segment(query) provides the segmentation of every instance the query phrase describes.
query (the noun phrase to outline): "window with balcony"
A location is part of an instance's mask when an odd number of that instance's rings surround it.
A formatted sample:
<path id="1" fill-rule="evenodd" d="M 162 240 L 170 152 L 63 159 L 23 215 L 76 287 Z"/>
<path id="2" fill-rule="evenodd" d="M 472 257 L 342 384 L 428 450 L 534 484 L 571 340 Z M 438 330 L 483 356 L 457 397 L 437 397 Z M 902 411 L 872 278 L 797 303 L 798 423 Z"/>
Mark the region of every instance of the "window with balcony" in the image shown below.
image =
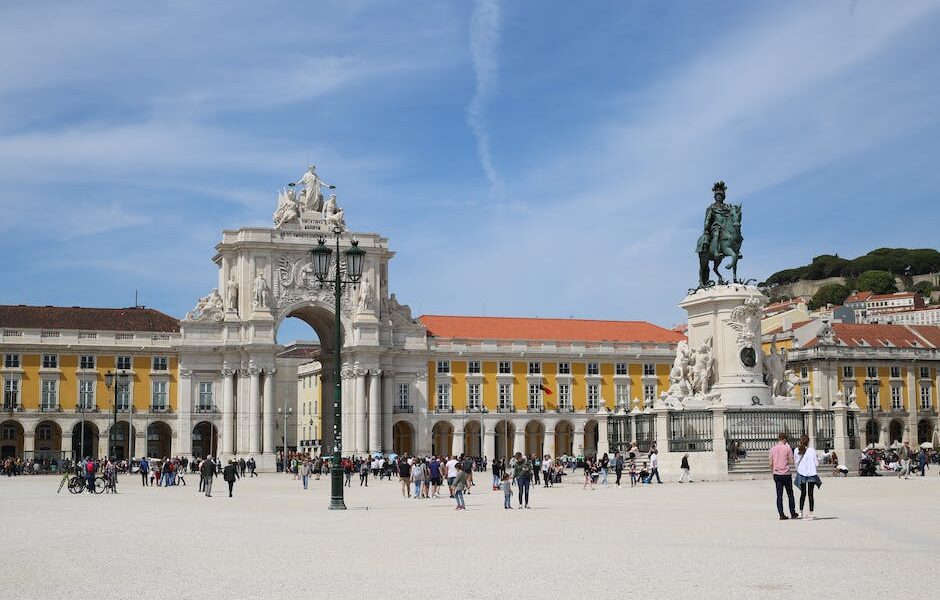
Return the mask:
<path id="1" fill-rule="evenodd" d="M 452 409 L 451 398 L 451 384 L 447 383 L 438 383 L 436 386 L 436 410 L 441 411 L 449 411 Z"/>
<path id="2" fill-rule="evenodd" d="M 4 410 L 12 410 L 17 409 L 20 405 L 20 381 L 16 378 L 6 378 L 4 381 L 4 387 L 3 406 Z"/>
<path id="3" fill-rule="evenodd" d="M 19 368 L 21 363 L 20 362 L 20 354 L 8 353 L 4 355 L 4 368 Z"/>
<path id="4" fill-rule="evenodd" d="M 931 397 L 931 390 L 930 386 L 920 386 L 920 406 L 921 410 L 931 410 L 932 406 Z"/>
<path id="5" fill-rule="evenodd" d="M 498 364 L 498 374 L 512 374 L 511 362 L 507 361 L 500 361 Z"/>
<path id="6" fill-rule="evenodd" d="M 528 362 L 528 375 L 541 375 L 542 371 L 542 366 L 540 362 Z"/>
<path id="7" fill-rule="evenodd" d="M 83 370 L 94 370 L 96 364 L 95 355 L 80 355 L 79 362 L 79 368 Z"/>
<path id="8" fill-rule="evenodd" d="M 512 392 L 512 385 L 503 383 L 498 385 L 498 410 L 507 411 L 512 409 L 513 405 Z"/>
<path id="9" fill-rule="evenodd" d="M 95 400 L 95 380 L 87 379 L 83 379 L 79 381 L 79 393 L 78 406 L 83 410 L 91 410 L 96 407 Z M 44 386 L 46 381 L 53 383 L 53 380 L 44 380 Z"/>
<path id="10" fill-rule="evenodd" d="M 615 375 L 628 375 L 628 367 L 627 363 L 619 362 L 615 364 Z"/>
<path id="11" fill-rule="evenodd" d="M 867 396 L 868 406 L 873 406 L 878 410 L 880 406 L 879 401 L 879 387 L 872 387 L 867 390 Z"/>
<path id="12" fill-rule="evenodd" d="M 656 376 L 656 371 L 655 364 L 651 363 L 645 363 L 643 366 L 643 376 Z"/>
<path id="13" fill-rule="evenodd" d="M 481 361 L 468 361 L 468 368 L 467 372 L 471 375 L 476 375 L 481 374 Z"/>
<path id="14" fill-rule="evenodd" d="M 42 368 L 47 369 L 58 369 L 58 354 L 42 354 Z"/>
<path id="15" fill-rule="evenodd" d="M 468 410 L 480 410 L 482 406 L 481 401 L 481 383 L 468 383 Z"/>
<path id="16" fill-rule="evenodd" d="M 808 368 L 805 366 L 801 366 L 800 371 L 800 376 L 803 380 L 808 378 Z"/>
<path id="17" fill-rule="evenodd" d="M 541 386 L 537 384 L 530 384 L 528 387 L 528 410 L 535 411 L 541 411 L 543 408 L 543 402 Z"/>
<path id="18" fill-rule="evenodd" d="M 805 385 L 801 387 L 801 397 L 805 406 L 810 400 L 810 390 L 809 386 Z"/>
<path id="19" fill-rule="evenodd" d="M 587 365 L 587 376 L 599 376 L 599 363 L 595 362 L 588 362 Z"/>
<path id="20" fill-rule="evenodd" d="M 647 402 L 654 401 L 656 396 L 656 384 L 645 384 L 643 387 L 643 393 L 644 401 Z"/>
<path id="21" fill-rule="evenodd" d="M 164 356 L 153 356 L 152 359 L 152 371 L 168 371 L 168 357 Z"/>
<path id="22" fill-rule="evenodd" d="M 843 366 L 842 371 L 844 379 L 854 379 L 854 367 L 850 366 Z"/>
<path id="23" fill-rule="evenodd" d="M 561 410 L 571 410 L 572 408 L 570 389 L 570 384 L 564 383 L 558 383 L 558 408 Z"/>
<path id="24" fill-rule="evenodd" d="M 116 359 L 116 370 L 123 370 L 127 371 L 132 369 L 132 356 L 118 356 Z"/>
<path id="25" fill-rule="evenodd" d="M 588 411 L 598 411 L 600 394 L 599 392 L 600 386 L 597 384 L 587 384 L 587 405 L 586 407 Z"/>
<path id="26" fill-rule="evenodd" d="M 117 407 L 119 411 L 128 411 L 131 405 L 131 386 L 130 382 L 122 384 L 120 383 L 116 383 L 117 387 Z"/>
<path id="27" fill-rule="evenodd" d="M 155 412 L 164 412 L 168 410 L 168 381 L 154 381 L 152 384 L 152 393 L 151 410 Z"/>
<path id="28" fill-rule="evenodd" d="M 893 378 L 900 378 L 901 376 L 901 368 L 898 366 L 891 366 L 890 369 L 890 377 Z"/>
<path id="29" fill-rule="evenodd" d="M 570 362 L 559 362 L 558 365 L 558 371 L 557 371 L 559 375 L 570 375 L 571 373 Z"/>
<path id="30" fill-rule="evenodd" d="M 891 386 L 891 406 L 892 410 L 902 410 L 903 408 L 902 393 L 901 395 L 902 389 L 900 386 Z"/>
<path id="31" fill-rule="evenodd" d="M 197 404 L 197 411 L 204 412 L 211 412 L 213 405 L 213 383 L 209 381 L 204 381 L 199 383 L 199 392 Z"/>
<path id="32" fill-rule="evenodd" d="M 869 379 L 875 379 L 878 377 L 877 368 L 878 367 L 870 366 L 866 368 L 866 377 Z"/>
<path id="33" fill-rule="evenodd" d="M 410 396 L 409 392 L 410 386 L 406 383 L 399 383 L 398 388 L 398 407 L 401 409 L 410 409 Z"/>
<path id="34" fill-rule="evenodd" d="M 623 405 L 629 410 L 630 406 L 629 386 L 625 384 L 618 384 L 615 388 L 615 393 L 616 403 L 618 406 Z"/>

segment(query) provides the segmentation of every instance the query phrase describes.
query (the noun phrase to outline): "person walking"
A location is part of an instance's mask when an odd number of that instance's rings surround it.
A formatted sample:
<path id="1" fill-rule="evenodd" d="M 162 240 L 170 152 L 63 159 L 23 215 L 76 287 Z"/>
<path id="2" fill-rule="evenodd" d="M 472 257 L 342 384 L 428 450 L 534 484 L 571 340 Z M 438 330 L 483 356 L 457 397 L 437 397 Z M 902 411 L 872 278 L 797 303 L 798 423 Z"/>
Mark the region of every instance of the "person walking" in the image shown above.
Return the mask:
<path id="1" fill-rule="evenodd" d="M 685 453 L 682 458 L 680 467 L 681 473 L 677 483 L 682 483 L 686 480 L 691 483 L 693 482 L 690 473 L 689 458 L 689 454 Z"/>
<path id="2" fill-rule="evenodd" d="M 442 471 L 442 465 L 439 459 L 435 455 L 431 460 L 428 466 L 430 479 L 430 493 L 432 498 L 439 498 L 439 489 L 443 482 Z"/>
<path id="3" fill-rule="evenodd" d="M 409 465 L 406 457 L 399 457 L 398 460 L 397 466 L 400 482 L 402 496 L 409 499 L 411 495 L 410 488 L 410 480 L 411 466 Z"/>
<path id="4" fill-rule="evenodd" d="M 898 473 L 899 480 L 903 474 L 905 479 L 909 479 L 910 469 L 910 460 L 911 454 L 909 442 L 905 441 L 898 453 L 900 461 L 900 469 Z"/>
<path id="5" fill-rule="evenodd" d="M 237 466 L 234 460 L 230 460 L 228 465 L 223 469 L 223 478 L 228 484 L 229 498 L 233 497 L 233 488 L 237 475 Z"/>
<path id="6" fill-rule="evenodd" d="M 512 509 L 511 503 L 512 501 L 512 480 L 509 474 L 505 472 L 500 483 L 500 486 L 503 492 L 504 500 L 504 509 Z"/>
<path id="7" fill-rule="evenodd" d="M 491 469 L 493 481 L 492 487 L 494 491 L 498 489 L 504 471 L 502 465 L 502 461 L 499 459 L 494 459 L 491 464 Z"/>
<path id="8" fill-rule="evenodd" d="M 606 454 L 605 452 L 599 462 L 601 481 L 601 485 L 608 485 L 608 478 L 610 462 L 607 452 Z"/>
<path id="9" fill-rule="evenodd" d="M 458 464 L 456 468 L 457 470 L 457 475 L 455 478 L 453 486 L 454 494 L 454 498 L 457 504 L 456 510 L 466 510 L 464 498 L 464 493 L 467 487 L 467 475 L 462 464 Z"/>
<path id="10" fill-rule="evenodd" d="M 211 497 L 211 491 L 216 469 L 215 464 L 211 456 L 208 456 L 202 463 L 200 466 L 201 484 L 201 491 L 204 491 L 206 497 Z"/>
<path id="11" fill-rule="evenodd" d="M 653 476 L 655 476 L 658 484 L 664 483 L 660 480 L 659 467 L 658 451 L 655 447 L 650 450 L 649 459 L 650 471 L 649 478 L 649 482 L 652 483 Z"/>
<path id="12" fill-rule="evenodd" d="M 138 467 L 142 480 L 142 486 L 147 488 L 148 484 L 149 471 L 150 469 L 149 462 L 145 457 L 141 457 Z"/>
<path id="13" fill-rule="evenodd" d="M 370 472 L 370 462 L 365 458 L 360 464 L 359 471 L 360 487 L 364 486 L 368 488 L 368 480 Z"/>
<path id="14" fill-rule="evenodd" d="M 927 450 L 924 448 L 920 448 L 918 455 L 918 467 L 919 465 L 920 476 L 924 477 L 926 473 L 927 467 Z"/>
<path id="15" fill-rule="evenodd" d="M 513 478 L 518 486 L 519 500 L 519 507 L 528 509 L 530 485 L 533 470 L 532 463 L 518 451 L 515 455 L 516 462 L 513 468 Z"/>
<path id="16" fill-rule="evenodd" d="M 613 460 L 613 464 L 615 472 L 615 483 L 617 487 L 621 487 L 621 480 L 624 467 L 624 460 L 622 455 L 619 451 L 616 452 Z"/>
<path id="17" fill-rule="evenodd" d="M 639 475 L 637 465 L 636 458 L 630 458 L 629 470 L 630 480 L 631 487 L 635 487 L 637 483 Z"/>
<path id="18" fill-rule="evenodd" d="M 419 500 L 422 496 L 422 489 L 425 478 L 425 467 L 421 461 L 422 460 L 416 458 L 411 468 L 411 479 L 414 489 L 413 497 Z"/>
<path id="19" fill-rule="evenodd" d="M 544 454 L 541 464 L 542 477 L 544 483 L 544 487 L 551 487 L 552 481 L 552 460 L 550 454 Z"/>
<path id="20" fill-rule="evenodd" d="M 808 520 L 814 520 L 814 487 L 821 487 L 821 481 L 817 473 L 818 459 L 815 449 L 809 445 L 809 437 L 805 434 L 800 437 L 798 445 L 793 451 L 793 461 L 796 465 L 796 482 L 800 492 L 799 506 L 802 517 Z M 809 510 L 808 519 L 804 509 L 804 503 L 808 494 L 809 500 Z"/>
<path id="21" fill-rule="evenodd" d="M 786 433 L 781 432 L 778 436 L 778 441 L 769 452 L 769 463 L 775 484 L 776 494 L 776 504 L 780 520 L 785 520 L 789 518 L 784 514 L 782 496 L 785 490 L 787 494 L 790 514 L 790 518 L 795 519 L 799 517 L 796 512 L 790 468 L 793 463 L 793 454 L 789 445 Z"/>
<path id="22" fill-rule="evenodd" d="M 446 479 L 449 491 L 449 497 L 453 498 L 454 494 L 454 485 L 457 475 L 457 471 L 456 466 L 460 463 L 455 457 L 451 457 L 445 462 L 446 475 Z"/>
<path id="23" fill-rule="evenodd" d="M 303 489 L 308 489 L 308 482 L 310 477 L 313 472 L 313 462 L 308 458 L 304 460 L 302 467 L 302 479 Z"/>

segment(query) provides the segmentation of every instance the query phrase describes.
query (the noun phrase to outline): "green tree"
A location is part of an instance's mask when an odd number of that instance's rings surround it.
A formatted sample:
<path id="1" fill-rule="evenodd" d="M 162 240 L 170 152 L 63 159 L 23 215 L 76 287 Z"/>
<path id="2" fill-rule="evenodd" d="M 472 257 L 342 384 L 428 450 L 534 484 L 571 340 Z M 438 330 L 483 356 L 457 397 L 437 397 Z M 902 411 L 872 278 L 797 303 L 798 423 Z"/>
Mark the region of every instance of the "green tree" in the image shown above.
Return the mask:
<path id="1" fill-rule="evenodd" d="M 932 284 L 928 281 L 921 281 L 916 284 L 912 287 L 912 291 L 921 295 L 927 298 L 929 298 L 933 288 Z"/>
<path id="2" fill-rule="evenodd" d="M 870 291 L 876 294 L 884 294 L 898 292 L 894 276 L 890 273 L 886 271 L 876 270 L 868 270 L 859 275 L 857 282 L 857 287 L 859 291 Z"/>
<path id="3" fill-rule="evenodd" d="M 828 304 L 837 305 L 842 305 L 851 292 L 849 288 L 841 284 L 827 284 L 818 289 L 808 304 L 808 309 L 815 310 L 824 307 Z"/>

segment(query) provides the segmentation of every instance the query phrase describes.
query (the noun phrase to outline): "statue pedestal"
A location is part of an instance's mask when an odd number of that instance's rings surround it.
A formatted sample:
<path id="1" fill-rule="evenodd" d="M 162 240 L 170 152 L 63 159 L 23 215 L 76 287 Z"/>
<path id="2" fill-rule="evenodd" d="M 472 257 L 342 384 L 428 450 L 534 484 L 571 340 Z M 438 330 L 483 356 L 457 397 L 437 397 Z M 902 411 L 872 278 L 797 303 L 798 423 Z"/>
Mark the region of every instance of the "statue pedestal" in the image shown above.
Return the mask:
<path id="1" fill-rule="evenodd" d="M 761 310 L 768 300 L 756 287 L 739 284 L 728 284 L 698 290 L 690 294 L 678 305 L 688 312 L 688 342 L 693 352 L 705 345 L 711 345 L 714 364 L 711 391 L 720 395 L 720 405 L 735 407 L 768 406 L 772 404 L 771 390 L 763 381 L 763 355 L 760 336 Z"/>

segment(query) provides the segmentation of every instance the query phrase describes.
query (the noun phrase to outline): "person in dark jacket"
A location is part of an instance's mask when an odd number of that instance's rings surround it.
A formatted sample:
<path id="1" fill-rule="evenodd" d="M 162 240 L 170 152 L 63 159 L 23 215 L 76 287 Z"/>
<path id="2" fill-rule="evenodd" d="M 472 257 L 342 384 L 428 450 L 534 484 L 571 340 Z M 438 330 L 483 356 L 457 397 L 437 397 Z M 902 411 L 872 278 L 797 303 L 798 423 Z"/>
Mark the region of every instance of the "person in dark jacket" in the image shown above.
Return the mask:
<path id="1" fill-rule="evenodd" d="M 233 487 L 237 476 L 236 473 L 237 466 L 234 460 L 230 460 L 228 465 L 223 469 L 223 479 L 228 483 L 229 497 L 232 497 Z"/>
<path id="2" fill-rule="evenodd" d="M 204 491 L 206 497 L 211 497 L 211 492 L 215 470 L 215 464 L 211 456 L 208 456 L 203 462 L 200 468 L 200 472 L 201 482 L 200 480 L 201 491 Z"/>
<path id="3" fill-rule="evenodd" d="M 681 467 L 680 465 L 681 474 L 678 480 L 679 484 L 686 480 L 691 483 L 693 481 L 691 477 L 689 461 L 689 454 L 685 453 L 681 460 Z"/>

